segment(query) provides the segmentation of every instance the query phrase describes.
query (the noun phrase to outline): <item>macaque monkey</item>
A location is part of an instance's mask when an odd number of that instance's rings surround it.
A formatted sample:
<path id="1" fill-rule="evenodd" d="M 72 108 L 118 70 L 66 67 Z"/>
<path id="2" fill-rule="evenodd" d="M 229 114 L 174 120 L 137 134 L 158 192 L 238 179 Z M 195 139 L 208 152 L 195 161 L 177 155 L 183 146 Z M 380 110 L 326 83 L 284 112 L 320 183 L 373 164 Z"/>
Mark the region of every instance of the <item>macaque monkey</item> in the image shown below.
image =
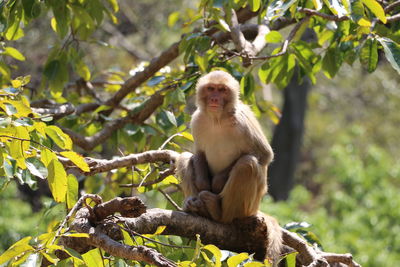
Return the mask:
<path id="1" fill-rule="evenodd" d="M 230 223 L 233 219 L 256 215 L 258 211 L 261 199 L 267 190 L 267 167 L 273 158 L 273 151 L 262 131 L 261 127 L 250 108 L 241 102 L 239 98 L 240 85 L 236 79 L 226 72 L 218 70 L 209 73 L 199 79 L 196 88 L 196 103 L 197 109 L 192 116 L 191 125 L 194 142 L 194 154 L 186 152 L 181 155 L 177 165 L 178 174 L 182 180 L 182 187 L 185 195 L 184 210 L 209 218 L 222 223 Z M 272 238 L 271 242 L 275 244 L 275 250 L 279 250 L 281 243 L 281 232 L 278 224 L 272 217 L 266 216 L 268 225 L 272 225 L 268 235 Z"/>

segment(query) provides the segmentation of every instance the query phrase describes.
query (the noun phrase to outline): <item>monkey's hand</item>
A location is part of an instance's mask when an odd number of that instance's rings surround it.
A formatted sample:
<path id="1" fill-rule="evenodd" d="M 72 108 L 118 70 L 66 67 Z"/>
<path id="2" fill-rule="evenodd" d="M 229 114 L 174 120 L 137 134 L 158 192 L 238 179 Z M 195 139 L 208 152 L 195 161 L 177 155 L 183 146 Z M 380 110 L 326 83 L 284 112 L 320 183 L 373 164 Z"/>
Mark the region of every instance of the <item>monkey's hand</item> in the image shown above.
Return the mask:
<path id="1" fill-rule="evenodd" d="M 200 198 L 195 196 L 191 196 L 191 197 L 186 198 L 183 204 L 183 210 L 186 212 L 193 213 L 197 214 L 201 216 L 210 218 L 210 216 L 203 201 Z"/>

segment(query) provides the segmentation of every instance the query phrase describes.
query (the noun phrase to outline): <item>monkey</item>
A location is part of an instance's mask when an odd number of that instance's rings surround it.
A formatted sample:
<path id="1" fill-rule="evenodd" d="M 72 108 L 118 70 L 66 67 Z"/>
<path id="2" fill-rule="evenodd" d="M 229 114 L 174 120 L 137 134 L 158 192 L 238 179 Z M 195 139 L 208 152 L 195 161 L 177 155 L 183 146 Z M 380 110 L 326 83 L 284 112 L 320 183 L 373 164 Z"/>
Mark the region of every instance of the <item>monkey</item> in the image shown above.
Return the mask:
<path id="1" fill-rule="evenodd" d="M 191 212 L 211 219 L 221 223 L 231 223 L 234 219 L 257 215 L 262 196 L 267 192 L 267 168 L 274 155 L 272 149 L 263 132 L 260 125 L 251 109 L 241 101 L 239 96 L 240 88 L 239 82 L 227 72 L 221 70 L 217 70 L 209 73 L 200 78 L 196 85 L 196 110 L 193 114 L 190 124 L 194 141 L 194 154 L 187 152 L 182 153 L 177 163 L 177 171 L 182 180 L 182 187 L 185 197 L 183 207 L 184 211 Z M 275 257 L 279 253 L 281 244 L 281 230 L 275 219 L 269 216 L 265 215 L 267 223 L 272 253 Z"/>

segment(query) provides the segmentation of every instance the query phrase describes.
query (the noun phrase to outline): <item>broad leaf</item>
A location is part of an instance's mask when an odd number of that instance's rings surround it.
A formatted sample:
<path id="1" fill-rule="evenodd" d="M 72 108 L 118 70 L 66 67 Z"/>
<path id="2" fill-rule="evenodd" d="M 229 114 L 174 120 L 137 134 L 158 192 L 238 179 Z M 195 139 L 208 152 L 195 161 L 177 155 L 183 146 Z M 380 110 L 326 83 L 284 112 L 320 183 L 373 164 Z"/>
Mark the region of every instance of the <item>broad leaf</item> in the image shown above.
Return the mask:
<path id="1" fill-rule="evenodd" d="M 377 41 L 374 39 L 367 39 L 365 43 L 361 50 L 360 56 L 360 60 L 364 67 L 371 73 L 376 69 L 378 61 L 378 56 Z"/>
<path id="2" fill-rule="evenodd" d="M 4 50 L 3 54 L 6 55 L 10 56 L 20 61 L 24 61 L 25 59 L 24 55 L 19 51 L 16 49 L 12 47 L 5 47 Z"/>
<path id="3" fill-rule="evenodd" d="M 13 245 L 6 251 L 0 256 L 0 265 L 1 265 L 7 262 L 17 256 L 23 253 L 25 253 L 29 251 L 33 251 L 34 249 L 33 247 L 29 245 L 29 241 L 33 238 L 29 236 L 20 240 Z"/>
<path id="4" fill-rule="evenodd" d="M 59 153 L 61 154 L 61 155 L 68 158 L 69 159 L 84 172 L 89 172 L 90 170 L 89 166 L 88 165 L 83 157 L 77 153 L 73 151 L 63 151 Z"/>
<path id="5" fill-rule="evenodd" d="M 386 18 L 384 10 L 380 4 L 375 0 L 362 0 L 363 4 L 364 4 L 370 9 L 372 13 L 384 23 L 388 22 L 387 21 L 387 18 Z"/>
<path id="6" fill-rule="evenodd" d="M 68 209 L 70 209 L 74 206 L 78 199 L 78 186 L 79 188 L 78 182 L 74 175 L 70 174 L 69 174 L 67 178 L 67 186 L 68 188 L 66 197 L 66 201 Z"/>
<path id="7" fill-rule="evenodd" d="M 385 55 L 387 59 L 390 63 L 394 69 L 396 69 L 399 73 L 400 74 L 400 45 L 387 38 L 379 38 L 378 41 L 380 42 L 384 49 Z"/>
<path id="8" fill-rule="evenodd" d="M 228 267 L 236 267 L 245 260 L 249 258 L 249 257 L 248 253 L 241 253 L 237 255 L 235 255 L 233 256 L 228 259 L 227 262 Z"/>
<path id="9" fill-rule="evenodd" d="M 63 166 L 58 160 L 52 160 L 49 165 L 48 168 L 49 175 L 48 176 L 48 181 L 49 187 L 53 196 L 54 200 L 58 202 L 65 202 L 66 198 L 67 188 L 68 187 L 67 176 Z"/>
<path id="10" fill-rule="evenodd" d="M 46 135 L 50 137 L 60 148 L 64 149 L 68 149 L 68 150 L 72 149 L 72 141 L 70 137 L 66 134 L 59 128 L 55 126 L 51 125 L 52 126 L 47 126 L 45 129 Z"/>
<path id="11" fill-rule="evenodd" d="M 31 157 L 33 158 L 28 158 L 26 161 L 26 165 L 31 174 L 38 177 L 42 179 L 45 179 L 48 175 L 48 171 L 46 167 L 43 163 L 43 162 L 38 159 L 39 158 Z"/>

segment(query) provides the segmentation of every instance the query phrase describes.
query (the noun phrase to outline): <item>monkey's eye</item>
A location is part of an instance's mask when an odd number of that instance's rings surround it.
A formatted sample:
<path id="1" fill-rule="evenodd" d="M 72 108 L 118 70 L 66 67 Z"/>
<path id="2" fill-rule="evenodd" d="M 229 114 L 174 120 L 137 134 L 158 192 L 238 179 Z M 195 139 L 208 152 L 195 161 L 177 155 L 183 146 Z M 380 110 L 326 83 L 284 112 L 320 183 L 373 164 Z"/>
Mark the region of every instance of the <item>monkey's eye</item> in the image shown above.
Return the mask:
<path id="1" fill-rule="evenodd" d="M 210 92 L 214 91 L 214 87 L 213 86 L 209 86 L 205 89 L 208 89 L 206 90 Z"/>
<path id="2" fill-rule="evenodd" d="M 226 87 L 219 87 L 218 90 L 219 92 L 224 93 L 227 91 Z"/>

